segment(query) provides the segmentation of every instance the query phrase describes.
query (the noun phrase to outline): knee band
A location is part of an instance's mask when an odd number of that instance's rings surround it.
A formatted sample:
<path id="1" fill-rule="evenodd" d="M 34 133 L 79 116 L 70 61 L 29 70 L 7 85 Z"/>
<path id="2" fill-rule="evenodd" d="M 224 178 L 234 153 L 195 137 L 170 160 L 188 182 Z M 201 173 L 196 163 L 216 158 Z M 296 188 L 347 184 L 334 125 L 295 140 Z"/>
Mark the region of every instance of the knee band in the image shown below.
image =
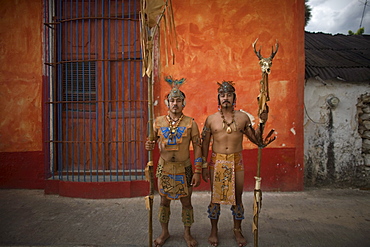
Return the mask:
<path id="1" fill-rule="evenodd" d="M 182 221 L 184 224 L 184 226 L 188 226 L 190 227 L 194 222 L 194 216 L 192 207 L 191 209 L 189 209 L 183 208 L 182 211 Z"/>
<path id="2" fill-rule="evenodd" d="M 220 204 L 218 204 L 210 203 L 208 207 L 208 218 L 213 219 L 218 219 L 220 214 Z"/>
<path id="3" fill-rule="evenodd" d="M 232 213 L 232 214 L 235 218 L 237 220 L 243 220 L 244 218 L 244 209 L 243 204 L 238 204 L 240 205 L 232 205 L 230 209 L 231 209 Z"/>
<path id="4" fill-rule="evenodd" d="M 163 223 L 167 223 L 169 222 L 170 214 L 170 207 L 162 206 L 160 206 L 159 210 L 158 219 L 159 217 L 159 222 Z"/>

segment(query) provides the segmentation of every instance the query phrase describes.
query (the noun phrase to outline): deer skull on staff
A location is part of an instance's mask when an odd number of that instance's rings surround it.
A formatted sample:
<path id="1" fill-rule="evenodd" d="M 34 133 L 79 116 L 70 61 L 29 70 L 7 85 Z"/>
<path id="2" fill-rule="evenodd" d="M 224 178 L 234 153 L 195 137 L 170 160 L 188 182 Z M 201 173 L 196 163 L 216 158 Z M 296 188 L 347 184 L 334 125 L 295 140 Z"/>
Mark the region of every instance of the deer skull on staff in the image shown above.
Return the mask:
<path id="1" fill-rule="evenodd" d="M 266 103 L 270 100 L 269 96 L 269 92 L 268 75 L 269 75 L 271 71 L 272 61 L 278 50 L 279 45 L 276 41 L 275 48 L 276 46 L 275 52 L 272 46 L 272 51 L 270 56 L 267 58 L 262 57 L 261 53 L 261 49 L 257 52 L 255 47 L 258 39 L 258 37 L 252 45 L 253 48 L 255 53 L 259 60 L 259 64 L 261 68 L 262 72 L 262 78 L 260 82 L 261 86 L 260 91 L 260 93 L 258 97 L 259 107 L 259 114 L 261 114 L 267 107 L 266 108 Z"/>
<path id="2" fill-rule="evenodd" d="M 253 44 L 253 48 L 256 55 L 259 59 L 259 63 L 261 67 L 262 73 L 270 74 L 271 71 L 270 68 L 272 65 L 272 61 L 278 50 L 279 46 L 279 45 L 276 41 L 275 48 L 276 46 L 275 52 L 272 46 L 272 51 L 270 56 L 267 58 L 262 57 L 261 52 L 261 47 L 258 52 L 257 52 L 255 47 L 258 40 L 258 37 Z"/>

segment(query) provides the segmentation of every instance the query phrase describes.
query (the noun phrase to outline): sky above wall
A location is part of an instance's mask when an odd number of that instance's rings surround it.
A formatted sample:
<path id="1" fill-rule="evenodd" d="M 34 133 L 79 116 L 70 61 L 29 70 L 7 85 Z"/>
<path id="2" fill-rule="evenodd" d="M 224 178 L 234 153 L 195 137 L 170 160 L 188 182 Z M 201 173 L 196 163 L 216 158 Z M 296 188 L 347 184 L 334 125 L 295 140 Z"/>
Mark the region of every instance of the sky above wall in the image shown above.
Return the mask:
<path id="1" fill-rule="evenodd" d="M 305 28 L 306 31 L 313 32 L 319 32 L 335 34 L 339 33 L 344 34 L 348 34 L 348 30 L 355 32 L 360 28 L 361 19 L 362 17 L 366 0 L 309 0 L 307 5 L 311 6 L 312 12 L 311 10 L 312 17 L 308 24 Z M 365 28 L 365 34 L 370 34 L 370 0 L 368 0 L 361 26 Z"/>

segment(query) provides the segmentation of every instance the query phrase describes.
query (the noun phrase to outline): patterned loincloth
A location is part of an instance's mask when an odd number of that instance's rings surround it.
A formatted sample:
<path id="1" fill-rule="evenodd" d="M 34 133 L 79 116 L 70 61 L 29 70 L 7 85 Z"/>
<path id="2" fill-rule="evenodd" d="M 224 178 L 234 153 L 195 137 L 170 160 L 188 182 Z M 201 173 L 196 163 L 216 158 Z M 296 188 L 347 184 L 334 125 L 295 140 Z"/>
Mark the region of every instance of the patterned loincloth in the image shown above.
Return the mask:
<path id="1" fill-rule="evenodd" d="M 242 158 L 242 153 L 226 154 L 220 154 L 212 153 L 210 168 L 214 170 L 213 184 L 212 193 L 212 203 L 226 204 L 231 205 L 236 205 L 235 194 L 235 172 L 244 170 Z"/>
<path id="2" fill-rule="evenodd" d="M 188 188 L 191 182 L 193 173 L 191 164 L 190 159 L 182 162 L 171 162 L 165 161 L 161 158 L 160 158 L 156 174 L 159 179 L 158 188 L 159 192 L 162 196 L 166 196 L 169 200 L 176 200 L 189 195 Z"/>

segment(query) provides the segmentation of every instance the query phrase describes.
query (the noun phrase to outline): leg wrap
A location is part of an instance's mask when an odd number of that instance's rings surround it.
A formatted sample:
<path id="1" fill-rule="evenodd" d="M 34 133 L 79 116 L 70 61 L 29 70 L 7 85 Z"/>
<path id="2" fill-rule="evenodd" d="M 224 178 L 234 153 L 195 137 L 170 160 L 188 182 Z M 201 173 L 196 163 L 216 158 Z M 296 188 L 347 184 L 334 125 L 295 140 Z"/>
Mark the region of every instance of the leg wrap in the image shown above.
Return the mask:
<path id="1" fill-rule="evenodd" d="M 194 220 L 193 208 L 189 209 L 183 208 L 182 211 L 182 221 L 184 224 L 184 226 L 189 226 L 189 227 L 193 224 Z"/>
<path id="2" fill-rule="evenodd" d="M 159 222 L 162 223 L 167 223 L 169 222 L 170 214 L 170 207 L 162 206 L 160 206 L 159 210 L 158 219 L 159 217 Z"/>
<path id="3" fill-rule="evenodd" d="M 244 218 L 244 209 L 243 204 L 238 204 L 240 205 L 232 205 L 230 209 L 231 209 L 232 213 L 232 214 L 235 218 L 237 220 L 243 220 Z"/>
<path id="4" fill-rule="evenodd" d="M 208 218 L 213 219 L 218 219 L 220 214 L 220 204 L 210 203 L 208 207 Z"/>

